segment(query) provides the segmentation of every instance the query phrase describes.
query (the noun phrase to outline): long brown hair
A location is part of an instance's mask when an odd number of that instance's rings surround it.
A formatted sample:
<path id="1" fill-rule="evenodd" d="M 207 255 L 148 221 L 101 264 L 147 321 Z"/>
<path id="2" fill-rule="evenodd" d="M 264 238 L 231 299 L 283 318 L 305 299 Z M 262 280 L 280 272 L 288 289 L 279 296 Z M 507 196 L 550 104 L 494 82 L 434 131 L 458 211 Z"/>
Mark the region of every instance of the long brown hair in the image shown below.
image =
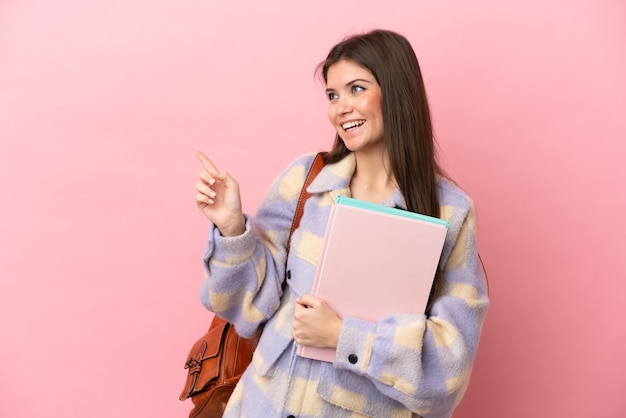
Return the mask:
<path id="1" fill-rule="evenodd" d="M 389 156 L 392 173 L 406 202 L 408 210 L 436 217 L 440 217 L 440 207 L 437 189 L 437 176 L 445 174 L 438 163 L 429 107 L 419 64 L 413 48 L 406 38 L 394 32 L 385 30 L 375 30 L 364 34 L 355 35 L 345 39 L 331 49 L 327 57 L 318 67 L 318 71 L 326 84 L 329 67 L 342 60 L 349 60 L 370 71 L 376 79 L 381 89 L 382 94 L 381 103 L 384 128 L 384 143 Z M 350 153 L 337 134 L 334 144 L 326 159 L 328 163 L 337 162 Z M 429 306 L 440 291 L 441 283 L 441 272 L 438 268 L 430 298 Z"/>

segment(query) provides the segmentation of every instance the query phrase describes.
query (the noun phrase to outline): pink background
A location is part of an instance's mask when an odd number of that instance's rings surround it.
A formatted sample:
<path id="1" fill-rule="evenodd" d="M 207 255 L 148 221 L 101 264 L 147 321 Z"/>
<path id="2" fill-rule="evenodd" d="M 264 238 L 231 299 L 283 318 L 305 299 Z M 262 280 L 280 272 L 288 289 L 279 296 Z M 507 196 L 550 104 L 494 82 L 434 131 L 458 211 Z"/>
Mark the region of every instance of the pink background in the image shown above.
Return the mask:
<path id="1" fill-rule="evenodd" d="M 140 0 L 61 0 L 53 2 L 3 0 L 0 9 L 0 417 L 185 417 L 191 405 L 177 400 L 185 377 L 183 362 L 191 343 L 206 329 L 211 315 L 200 306 L 201 256 L 208 223 L 195 208 L 196 150 L 203 150 L 240 181 L 246 211 L 253 211 L 275 175 L 297 154 L 329 147 L 332 138 L 322 86 L 312 77 L 315 66 L 344 34 L 379 27 L 394 29 L 409 37 L 420 59 L 429 93 L 442 160 L 448 171 L 473 197 L 478 207 L 481 252 L 488 268 L 492 300 L 471 384 L 456 417 L 619 417 L 625 413 L 624 273 L 626 110 L 626 2 L 616 1 L 387 1 L 243 2 Z"/>

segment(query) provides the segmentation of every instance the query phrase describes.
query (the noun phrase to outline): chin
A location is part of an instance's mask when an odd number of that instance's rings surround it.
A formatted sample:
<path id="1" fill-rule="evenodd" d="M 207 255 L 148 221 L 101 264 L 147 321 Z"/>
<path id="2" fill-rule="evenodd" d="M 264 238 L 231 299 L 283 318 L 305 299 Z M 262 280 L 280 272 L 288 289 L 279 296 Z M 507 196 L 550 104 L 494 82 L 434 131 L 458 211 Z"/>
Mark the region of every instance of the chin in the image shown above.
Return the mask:
<path id="1" fill-rule="evenodd" d="M 349 140 L 346 140 L 340 136 L 341 139 L 345 147 L 349 150 L 353 152 L 359 150 L 360 147 L 361 149 L 361 144 L 357 142 Z"/>
<path id="2" fill-rule="evenodd" d="M 352 146 L 348 144 L 344 141 L 344 144 L 347 149 L 352 152 L 358 151 L 359 149 L 359 147 L 357 146 Z"/>

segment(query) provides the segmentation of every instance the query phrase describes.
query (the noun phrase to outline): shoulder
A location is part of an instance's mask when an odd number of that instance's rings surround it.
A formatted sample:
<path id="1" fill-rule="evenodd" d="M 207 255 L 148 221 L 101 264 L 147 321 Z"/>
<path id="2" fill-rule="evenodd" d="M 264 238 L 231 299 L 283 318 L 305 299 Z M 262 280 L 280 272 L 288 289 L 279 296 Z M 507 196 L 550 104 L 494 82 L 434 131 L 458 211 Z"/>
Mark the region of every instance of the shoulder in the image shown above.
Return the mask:
<path id="1" fill-rule="evenodd" d="M 464 190 L 451 180 L 447 178 L 440 177 L 438 181 L 438 188 L 440 204 L 440 218 L 447 220 L 450 224 L 450 232 L 459 231 L 464 224 L 473 229 L 475 228 L 476 218 L 474 201 Z"/>
<path id="2" fill-rule="evenodd" d="M 297 183 L 302 183 L 315 158 L 317 152 L 311 152 L 300 155 L 291 161 L 282 171 L 278 176 L 277 180 L 286 181 L 293 181 Z"/>
<path id="3" fill-rule="evenodd" d="M 292 160 L 287 166 L 283 168 L 279 175 L 275 178 L 265 199 L 265 203 L 272 203 L 278 201 L 288 201 L 297 200 L 306 177 L 306 175 L 314 160 L 316 152 L 310 152 L 299 156 Z"/>
<path id="4" fill-rule="evenodd" d="M 438 178 L 438 188 L 440 203 L 441 207 L 448 206 L 453 206 L 462 209 L 468 210 L 474 207 L 474 203 L 470 196 L 460 187 L 450 179 L 442 177 Z"/>

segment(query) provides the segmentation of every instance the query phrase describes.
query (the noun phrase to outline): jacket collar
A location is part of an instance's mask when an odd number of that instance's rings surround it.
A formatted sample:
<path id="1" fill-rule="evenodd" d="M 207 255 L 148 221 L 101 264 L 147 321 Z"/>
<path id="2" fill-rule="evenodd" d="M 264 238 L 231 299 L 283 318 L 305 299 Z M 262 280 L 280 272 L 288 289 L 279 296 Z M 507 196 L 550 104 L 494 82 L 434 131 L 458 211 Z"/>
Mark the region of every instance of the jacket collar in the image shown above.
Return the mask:
<path id="1" fill-rule="evenodd" d="M 320 172 L 306 190 L 311 194 L 322 193 L 329 193 L 333 202 L 337 196 L 344 196 L 351 197 L 350 183 L 356 169 L 356 158 L 354 153 L 350 153 L 344 158 L 338 162 L 326 165 Z M 383 202 L 382 205 L 406 209 L 406 203 L 399 189 L 396 188 L 392 196 Z"/>

